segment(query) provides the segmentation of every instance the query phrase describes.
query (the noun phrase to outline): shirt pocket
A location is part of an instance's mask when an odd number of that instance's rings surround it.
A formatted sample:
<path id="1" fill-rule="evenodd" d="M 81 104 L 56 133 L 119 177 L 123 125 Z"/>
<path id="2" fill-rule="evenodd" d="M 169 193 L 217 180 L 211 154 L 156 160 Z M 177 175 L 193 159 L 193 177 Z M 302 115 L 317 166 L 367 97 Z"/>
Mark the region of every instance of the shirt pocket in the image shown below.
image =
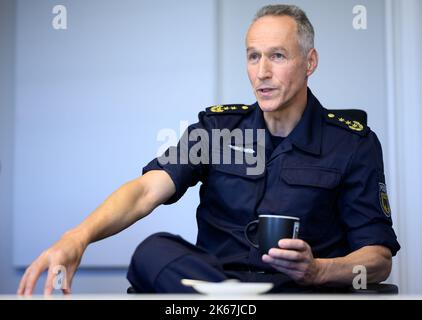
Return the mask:
<path id="1" fill-rule="evenodd" d="M 214 213 L 219 219 L 242 226 L 255 218 L 255 213 L 258 202 L 262 196 L 264 191 L 265 178 L 265 171 L 257 175 L 252 175 L 248 174 L 246 165 L 234 165 L 213 165 L 211 169 L 213 172 L 209 175 L 206 192 L 204 196 L 212 208 Z"/>
<path id="2" fill-rule="evenodd" d="M 339 184 L 341 176 L 340 172 L 334 169 L 315 167 L 303 167 L 299 168 L 295 167 L 284 167 L 281 172 L 281 176 L 284 181 L 289 185 L 294 186 L 299 186 L 320 188 L 325 189 L 333 189 Z"/>
<path id="3" fill-rule="evenodd" d="M 317 167 L 283 167 L 281 171 L 281 185 L 282 193 L 281 206 L 287 212 L 291 212 L 301 219 L 300 232 L 300 237 L 311 242 L 322 236 L 327 231 L 335 217 L 338 188 L 342 176 L 339 170 L 329 168 Z"/>

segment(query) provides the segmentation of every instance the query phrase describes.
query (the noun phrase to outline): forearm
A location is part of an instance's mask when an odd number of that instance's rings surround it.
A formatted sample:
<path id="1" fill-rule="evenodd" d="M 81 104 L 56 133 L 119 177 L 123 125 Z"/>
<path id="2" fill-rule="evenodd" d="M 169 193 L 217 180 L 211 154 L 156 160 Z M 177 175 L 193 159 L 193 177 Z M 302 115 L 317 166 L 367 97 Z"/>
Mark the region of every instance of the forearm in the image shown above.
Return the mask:
<path id="1" fill-rule="evenodd" d="M 119 232 L 128 227 L 135 222 L 148 214 L 154 209 L 157 204 L 152 201 L 145 189 L 141 184 L 142 179 L 136 179 L 125 184 L 113 193 L 77 227 L 67 232 L 65 235 L 76 235 L 82 245 L 86 247 L 90 243 L 103 239 Z"/>
<path id="2" fill-rule="evenodd" d="M 361 265 L 366 268 L 367 278 L 367 283 L 378 283 L 384 281 L 389 276 L 391 269 L 391 253 L 388 248 L 381 246 L 366 246 L 344 257 L 329 259 L 316 259 L 316 262 L 319 266 L 319 271 L 316 283 L 321 285 L 340 284 L 350 285 L 358 274 L 353 272 L 354 267 Z"/>
<path id="3" fill-rule="evenodd" d="M 173 195 L 176 189 L 171 177 L 162 170 L 153 170 L 140 177 L 125 184 L 112 194 L 90 215 L 77 227 L 65 233 L 59 241 L 46 250 L 27 268 L 18 288 L 18 294 L 31 294 L 39 277 L 44 270 L 49 269 L 44 292 L 50 295 L 53 291 L 53 280 L 56 274 L 54 269 L 58 266 L 64 266 L 68 273 L 66 287 L 62 289 L 66 293 L 70 293 L 71 281 L 86 248 L 90 243 L 112 235 L 126 228 L 151 212 L 154 208 L 163 203 Z"/>

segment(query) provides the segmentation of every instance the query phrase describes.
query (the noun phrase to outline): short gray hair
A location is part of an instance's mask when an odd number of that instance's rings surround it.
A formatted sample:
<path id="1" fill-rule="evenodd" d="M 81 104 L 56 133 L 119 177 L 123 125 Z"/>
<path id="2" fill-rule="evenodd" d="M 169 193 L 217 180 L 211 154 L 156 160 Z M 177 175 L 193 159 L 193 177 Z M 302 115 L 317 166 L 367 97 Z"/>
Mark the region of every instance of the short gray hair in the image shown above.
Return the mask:
<path id="1" fill-rule="evenodd" d="M 268 5 L 260 9 L 255 16 L 254 22 L 259 19 L 266 16 L 288 16 L 294 19 L 297 23 L 298 37 L 299 44 L 301 48 L 303 55 L 306 56 L 310 50 L 314 48 L 314 38 L 315 34 L 314 29 L 306 14 L 302 9 L 297 6 L 293 5 L 285 5 L 281 4 L 279 5 Z"/>

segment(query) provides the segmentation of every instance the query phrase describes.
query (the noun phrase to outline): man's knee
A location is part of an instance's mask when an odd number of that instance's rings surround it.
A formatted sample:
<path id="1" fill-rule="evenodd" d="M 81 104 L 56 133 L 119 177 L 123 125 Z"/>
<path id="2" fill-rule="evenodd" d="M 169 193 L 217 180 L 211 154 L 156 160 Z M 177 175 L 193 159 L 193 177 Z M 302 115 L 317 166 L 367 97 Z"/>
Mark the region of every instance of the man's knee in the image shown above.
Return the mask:
<path id="1" fill-rule="evenodd" d="M 164 255 L 160 250 L 167 246 L 171 245 L 171 239 L 176 237 L 175 235 L 165 232 L 159 232 L 149 236 L 140 243 L 135 250 L 132 256 L 131 264 L 135 264 L 138 268 L 140 265 L 151 266 L 153 261 L 156 261 L 155 257 Z"/>
<path id="2" fill-rule="evenodd" d="M 179 237 L 166 232 L 160 232 L 151 235 L 141 242 L 135 250 L 132 256 L 127 275 L 127 278 L 137 291 L 148 292 L 154 292 L 153 284 L 158 274 L 164 266 L 169 263 L 168 259 L 170 258 L 168 252 L 174 252 L 172 248 Z"/>

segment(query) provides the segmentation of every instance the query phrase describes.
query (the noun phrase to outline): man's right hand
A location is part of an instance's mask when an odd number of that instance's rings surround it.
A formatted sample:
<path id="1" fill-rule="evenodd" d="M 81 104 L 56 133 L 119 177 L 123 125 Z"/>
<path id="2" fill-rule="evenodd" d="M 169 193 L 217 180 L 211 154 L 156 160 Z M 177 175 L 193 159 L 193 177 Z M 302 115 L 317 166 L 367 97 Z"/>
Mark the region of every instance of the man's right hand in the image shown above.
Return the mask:
<path id="1" fill-rule="evenodd" d="M 41 254 L 26 270 L 21 280 L 17 293 L 19 295 L 31 295 L 41 274 L 48 269 L 48 273 L 44 288 L 44 294 L 50 295 L 57 285 L 58 277 L 61 277 L 61 284 L 59 286 L 64 294 L 70 294 L 72 280 L 77 268 L 79 265 L 83 254 L 87 246 L 81 234 L 75 231 L 69 231 L 64 234 L 61 239 L 48 249 Z M 57 272 L 61 272 L 60 276 Z"/>
<path id="2" fill-rule="evenodd" d="M 60 286 L 65 294 L 70 293 L 71 283 L 76 270 L 80 263 L 83 254 L 88 244 L 106 238 L 123 230 L 150 213 L 159 205 L 165 202 L 175 193 L 176 189 L 171 177 L 164 170 L 153 170 L 123 185 L 111 195 L 90 215 L 76 228 L 65 233 L 59 241 L 43 253 L 26 269 L 19 286 L 17 293 L 21 295 L 31 295 L 38 279 L 43 272 L 48 269 L 48 274 L 44 289 L 44 294 L 51 294 L 57 283 L 59 270 L 64 273 L 64 283 Z"/>

